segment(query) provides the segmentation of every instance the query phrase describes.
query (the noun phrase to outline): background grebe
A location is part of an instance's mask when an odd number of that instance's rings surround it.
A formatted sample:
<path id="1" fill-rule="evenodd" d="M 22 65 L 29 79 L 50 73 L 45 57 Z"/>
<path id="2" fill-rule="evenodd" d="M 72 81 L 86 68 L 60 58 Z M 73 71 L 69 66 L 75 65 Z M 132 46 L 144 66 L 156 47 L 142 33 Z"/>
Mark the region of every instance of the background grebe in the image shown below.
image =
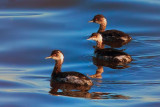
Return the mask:
<path id="1" fill-rule="evenodd" d="M 105 29 L 107 25 L 107 19 L 102 15 L 98 15 L 94 16 L 94 18 L 90 21 L 88 22 L 93 22 L 99 24 L 100 24 L 100 26 L 98 32 L 99 33 L 101 33 L 103 37 L 103 43 L 108 45 L 112 47 L 113 48 L 118 48 L 124 45 L 125 45 L 130 42 L 132 38 L 127 34 L 121 31 L 117 30 L 106 30 L 105 32 Z"/>
<path id="2" fill-rule="evenodd" d="M 93 85 L 92 81 L 86 76 L 78 72 L 61 72 L 61 68 L 64 58 L 64 56 L 62 52 L 58 50 L 54 50 L 53 52 L 52 50 L 51 56 L 45 58 L 47 59 L 51 58 L 55 60 L 55 65 L 51 76 L 52 78 L 51 82 L 52 81 L 63 83 L 75 84 L 80 85 L 85 85 L 89 86 Z"/>

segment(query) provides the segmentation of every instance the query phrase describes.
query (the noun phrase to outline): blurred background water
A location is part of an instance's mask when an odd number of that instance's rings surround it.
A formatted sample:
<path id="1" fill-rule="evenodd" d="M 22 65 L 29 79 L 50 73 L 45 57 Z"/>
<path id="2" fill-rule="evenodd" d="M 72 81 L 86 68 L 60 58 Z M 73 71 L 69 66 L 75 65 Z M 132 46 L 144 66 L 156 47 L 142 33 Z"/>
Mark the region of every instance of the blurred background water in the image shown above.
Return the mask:
<path id="1" fill-rule="evenodd" d="M 1 0 L 0 3 L 0 60 L 0 107 L 33 107 L 37 106 L 41 107 L 60 106 L 64 106 L 68 107 L 71 105 L 79 107 L 85 106 L 100 107 L 122 107 L 160 107 L 160 74 L 159 70 L 160 66 L 159 62 L 160 56 L 160 10 L 160 0 L 106 0 L 57 0 Z M 108 22 L 107 29 L 117 29 L 129 34 L 134 39 L 128 44 L 120 49 L 126 49 L 125 52 L 133 57 L 133 61 L 128 65 L 131 67 L 124 69 L 112 69 L 108 67 L 104 67 L 104 72 L 102 75 L 103 79 L 92 79 L 95 85 L 86 93 L 80 93 L 81 95 L 77 92 L 69 94 L 70 93 L 62 93 L 60 89 L 57 94 L 58 95 L 51 94 L 50 77 L 55 61 L 43 59 L 50 54 L 53 49 L 58 49 L 63 52 L 65 57 L 62 71 L 75 71 L 91 75 L 95 73 L 97 68 L 92 61 L 93 51 L 93 46 L 96 42 L 91 42 L 86 40 L 91 33 L 96 32 L 99 26 L 97 24 L 87 23 L 97 14 L 102 14 L 107 18 Z"/>

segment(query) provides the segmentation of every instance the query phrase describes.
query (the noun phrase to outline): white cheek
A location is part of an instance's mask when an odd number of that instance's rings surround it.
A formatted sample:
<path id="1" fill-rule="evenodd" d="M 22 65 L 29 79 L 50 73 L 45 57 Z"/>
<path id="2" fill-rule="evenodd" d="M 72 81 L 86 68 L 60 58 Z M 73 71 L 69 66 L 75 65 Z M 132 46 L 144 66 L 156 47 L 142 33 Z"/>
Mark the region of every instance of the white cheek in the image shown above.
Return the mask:
<path id="1" fill-rule="evenodd" d="M 100 41 L 104 40 L 103 39 L 101 34 L 98 34 L 97 40 Z"/>
<path id="2" fill-rule="evenodd" d="M 100 24 L 102 24 L 97 21 L 94 22 Z"/>
<path id="3" fill-rule="evenodd" d="M 60 58 L 63 62 L 64 58 L 63 53 L 62 55 L 61 53 Z"/>
<path id="4" fill-rule="evenodd" d="M 99 36 L 98 41 L 102 41 L 102 37 L 100 37 Z"/>
<path id="5" fill-rule="evenodd" d="M 105 19 L 102 20 L 107 24 L 107 20 Z"/>

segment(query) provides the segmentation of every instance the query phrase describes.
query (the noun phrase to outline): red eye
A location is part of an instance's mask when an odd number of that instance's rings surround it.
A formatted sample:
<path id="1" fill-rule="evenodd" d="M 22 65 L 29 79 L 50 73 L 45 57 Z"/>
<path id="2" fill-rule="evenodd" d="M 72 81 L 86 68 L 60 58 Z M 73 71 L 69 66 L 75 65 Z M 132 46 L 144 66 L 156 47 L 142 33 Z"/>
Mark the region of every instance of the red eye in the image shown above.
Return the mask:
<path id="1" fill-rule="evenodd" d="M 97 17 L 95 20 L 97 21 Z"/>
<path id="2" fill-rule="evenodd" d="M 51 55 L 54 56 L 56 56 L 56 54 Z"/>

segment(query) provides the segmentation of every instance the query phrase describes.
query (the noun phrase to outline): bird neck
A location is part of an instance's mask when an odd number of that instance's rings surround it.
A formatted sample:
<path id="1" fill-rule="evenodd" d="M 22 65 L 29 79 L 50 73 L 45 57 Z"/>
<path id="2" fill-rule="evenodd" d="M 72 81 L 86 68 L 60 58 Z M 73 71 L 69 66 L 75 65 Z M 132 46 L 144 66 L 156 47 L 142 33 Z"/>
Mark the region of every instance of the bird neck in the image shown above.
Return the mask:
<path id="1" fill-rule="evenodd" d="M 59 60 L 56 60 L 55 63 L 54 70 L 53 68 L 52 76 L 54 76 L 60 72 L 61 72 L 61 69 L 63 61 Z"/>
<path id="2" fill-rule="evenodd" d="M 105 31 L 107 24 L 107 22 L 105 22 L 101 24 L 100 25 L 98 32 L 99 33 L 101 33 Z"/>
<path id="3" fill-rule="evenodd" d="M 98 40 L 100 41 L 97 41 L 96 49 L 104 49 L 104 45 L 102 40 Z"/>

